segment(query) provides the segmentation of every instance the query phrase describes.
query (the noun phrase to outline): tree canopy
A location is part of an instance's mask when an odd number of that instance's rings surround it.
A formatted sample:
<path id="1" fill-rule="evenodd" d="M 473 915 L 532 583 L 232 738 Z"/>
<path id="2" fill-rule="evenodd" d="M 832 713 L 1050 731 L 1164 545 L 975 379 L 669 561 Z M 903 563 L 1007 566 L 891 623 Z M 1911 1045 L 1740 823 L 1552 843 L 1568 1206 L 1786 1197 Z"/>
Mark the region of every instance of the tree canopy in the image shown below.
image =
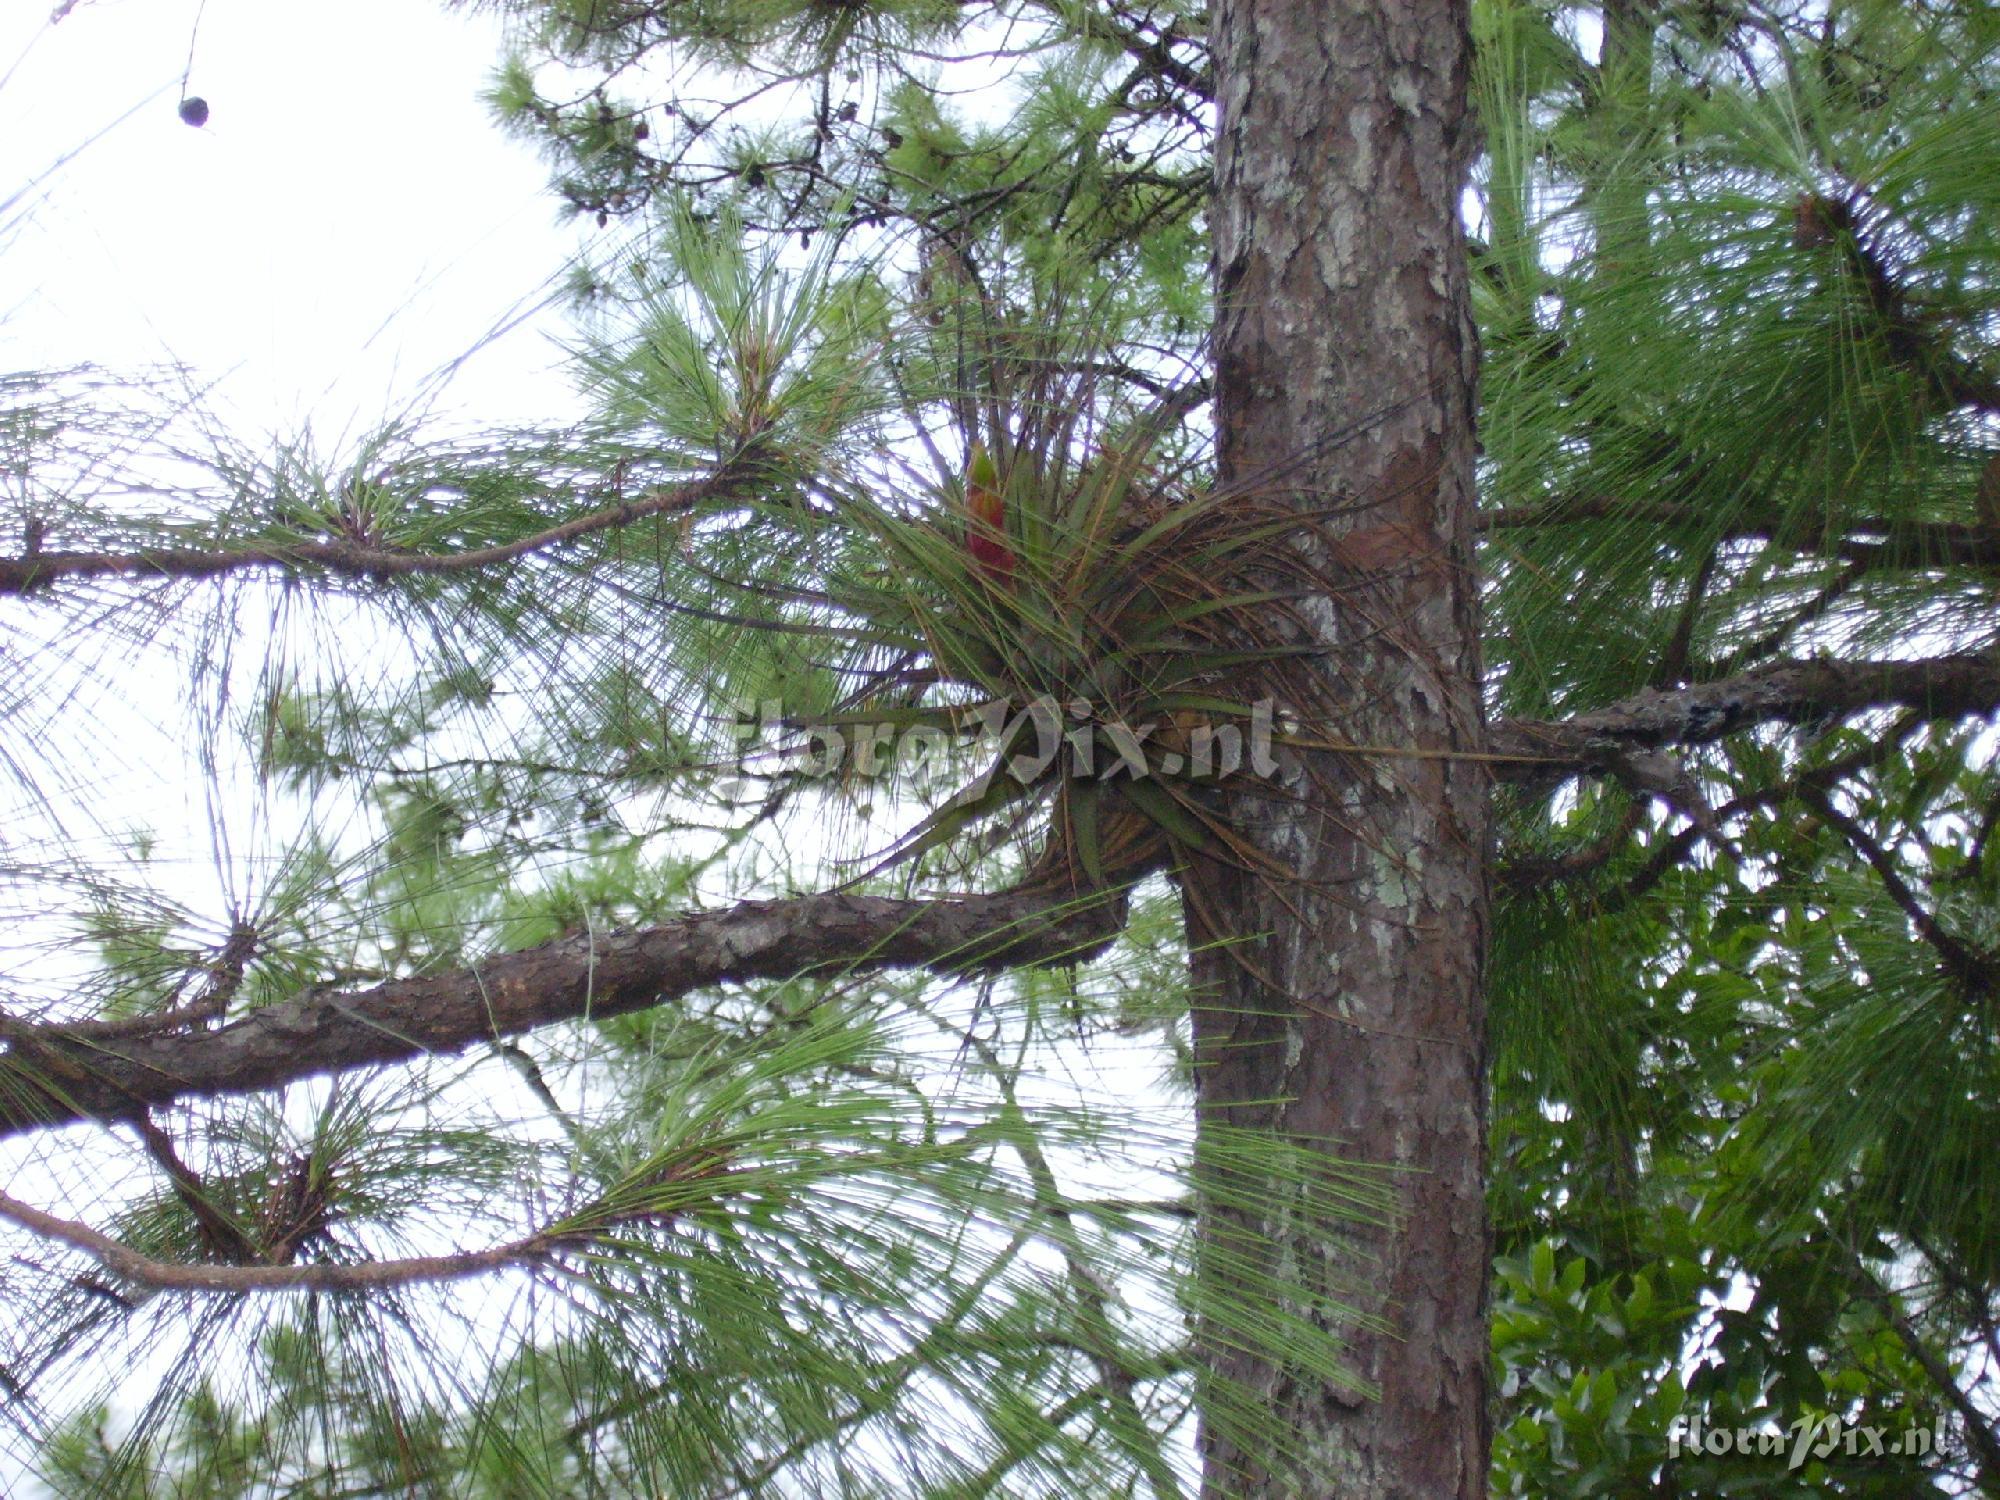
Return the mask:
<path id="1" fill-rule="evenodd" d="M 1234 289 L 1266 226 L 1218 217 L 1237 191 L 1313 211 L 1280 156 L 1216 142 L 1259 107 L 1249 37 L 1284 6 L 898 0 L 518 0 L 493 112 L 547 151 L 559 199 L 604 231 L 572 282 L 580 425 L 466 435 L 393 425 L 342 452 L 218 431 L 177 383 L 80 371 L 16 374 L 0 394 L 6 892 L 14 933 L 0 1009 L 7 1451 L 58 1494 L 1282 1495 L 1334 1483 L 1323 1433 L 1385 1395 L 1372 1338 L 1443 1351 L 1433 1308 L 1377 1288 L 1350 1253 L 1442 1178 L 1214 1101 L 1216 993 L 1272 992 L 1289 913 L 1369 901 L 1266 837 L 1299 807 L 1369 830 L 1368 792 L 1477 776 L 1462 849 L 1356 835 L 1371 880 L 1412 889 L 1464 854 L 1492 899 L 1425 940 L 1484 960 L 1483 1168 L 1490 1298 L 1491 1491 L 1534 1496 L 2000 1493 L 1999 1355 L 2000 681 L 2000 15 L 1979 2 L 1477 0 L 1468 79 L 1375 69 L 1408 134 L 1355 132 L 1326 172 L 1399 202 L 1470 164 L 1451 267 L 1352 296 L 1477 321 L 1477 448 L 1339 490 L 1321 481 L 1453 385 L 1351 389 L 1397 321 L 1319 329 L 1345 408 L 1284 441 L 1245 395 Z M 1479 610 L 1477 704 L 1385 672 L 1425 625 L 1424 589 Z M 1470 473 L 1461 558 L 1385 517 Z M 1365 259 L 1333 208 L 1291 253 L 1324 273 Z M 1476 128 L 1430 140 L 1426 100 L 1464 84 Z M 1267 288 L 1252 309 L 1272 329 L 1314 313 Z M 1414 702 L 1445 726 L 1422 742 L 1385 737 Z"/>

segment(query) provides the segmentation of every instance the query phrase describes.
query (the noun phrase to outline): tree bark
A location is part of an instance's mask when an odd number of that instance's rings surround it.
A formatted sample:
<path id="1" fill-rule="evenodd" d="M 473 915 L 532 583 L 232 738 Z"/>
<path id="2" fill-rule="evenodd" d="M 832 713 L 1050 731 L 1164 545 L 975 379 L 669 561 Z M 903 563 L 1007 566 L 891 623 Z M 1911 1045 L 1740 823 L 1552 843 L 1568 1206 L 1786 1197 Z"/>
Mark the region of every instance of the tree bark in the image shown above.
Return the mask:
<path id="1" fill-rule="evenodd" d="M 104 1122 L 136 1118 L 148 1108 L 183 1100 L 275 1088 L 319 1074 L 455 1053 L 561 1021 L 602 1019 L 653 1007 L 700 988 L 805 974 L 919 968 L 952 974 L 990 973 L 1021 965 L 1079 962 L 1102 950 L 1125 924 L 1123 893 L 1063 900 L 1042 892 L 1009 892 L 953 899 L 899 900 L 834 892 L 686 915 L 650 927 L 578 935 L 451 970 L 393 979 L 365 989 L 319 988 L 215 1027 L 182 1024 L 160 1032 L 158 1016 L 96 1026 L 31 1025 L 0 1012 L 0 1138 L 88 1118 Z"/>
<path id="2" fill-rule="evenodd" d="M 1233 941 L 1195 954 L 1197 1082 L 1203 1140 L 1243 1127 L 1391 1168 L 1402 1210 L 1379 1227 L 1340 1222 L 1279 1180 L 1256 1210 L 1210 1201 L 1203 1212 L 1204 1277 L 1247 1275 L 1217 1247 L 1262 1243 L 1276 1272 L 1302 1289 L 1292 1315 L 1328 1318 L 1313 1292 L 1359 1304 L 1361 1323 L 1332 1330 L 1370 1396 L 1289 1367 L 1240 1331 L 1205 1323 L 1210 1388 L 1201 1440 L 1206 1497 L 1314 1496 L 1435 1499 L 1483 1495 L 1488 1467 L 1483 964 L 1487 923 L 1487 765 L 1455 756 L 1483 747 L 1473 541 L 1473 386 L 1476 362 L 1459 210 L 1473 135 L 1467 104 L 1470 48 L 1465 0 L 1311 4 L 1292 0 L 1220 0 L 1213 19 L 1219 118 L 1213 223 L 1217 270 L 1216 387 L 1220 480 L 1335 514 L 1319 541 L 1341 589 L 1300 609 L 1342 718 L 1329 729 L 1342 742 L 1419 748 L 1411 759 L 1308 753 L 1288 794 L 1236 793 L 1232 814 L 1261 851 L 1295 881 L 1211 862 L 1188 873 L 1190 926 Z M 1283 1454 L 1223 1413 L 1248 1409 L 1292 1442 Z M 1336 447 L 1325 436 L 1388 406 L 1384 419 Z"/>

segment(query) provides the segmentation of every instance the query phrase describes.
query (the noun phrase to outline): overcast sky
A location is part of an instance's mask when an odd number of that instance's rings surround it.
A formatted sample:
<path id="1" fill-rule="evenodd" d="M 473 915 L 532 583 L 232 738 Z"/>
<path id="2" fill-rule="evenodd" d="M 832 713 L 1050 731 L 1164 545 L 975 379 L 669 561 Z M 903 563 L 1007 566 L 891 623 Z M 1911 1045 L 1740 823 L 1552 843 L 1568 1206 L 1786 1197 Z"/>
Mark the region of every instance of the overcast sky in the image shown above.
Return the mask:
<path id="1" fill-rule="evenodd" d="M 311 434 L 314 451 L 332 461 L 431 391 L 433 373 L 477 349 L 427 410 L 445 431 L 565 419 L 578 408 L 556 338 L 569 326 L 554 308 L 492 342 L 488 332 L 543 301 L 588 228 L 561 225 L 541 160 L 493 126 L 479 96 L 503 49 L 498 27 L 444 12 L 440 1 L 83 0 L 54 24 L 43 0 L 0 0 L 0 205 L 0 288 L 0 373 L 93 364 L 124 373 L 178 361 L 203 385 L 206 425 L 228 430 L 239 453 Z M 261 817 L 260 798 L 219 795 L 193 763 L 201 748 L 185 674 L 212 668 L 198 634 L 155 638 L 151 627 L 83 630 L 24 605 L 0 621 L 0 653 L 14 679 L 0 704 L 0 816 L 18 860 L 22 842 L 49 837 L 49 860 L 99 856 L 141 827 L 160 838 L 152 860 L 185 862 L 178 895 L 194 907 L 211 881 L 216 922 L 247 898 L 259 857 L 281 853 L 287 833 L 257 823 L 268 848 L 239 829 L 218 849 L 211 828 Z M 184 124 L 177 108 L 193 39 L 189 90 L 211 106 L 205 129 Z M 21 546 L 19 501 L 0 509 L 0 552 Z M 26 956 L 0 952 L 0 970 L 18 979 Z M 35 673 L 15 672 L 15 655 L 34 657 Z M 238 645 L 254 659 L 255 631 Z"/>
<path id="2" fill-rule="evenodd" d="M 293 430 L 307 416 L 326 440 L 400 409 L 436 368 L 469 350 L 522 300 L 534 301 L 578 239 L 558 222 L 541 161 L 493 127 L 478 96 L 503 47 L 497 25 L 445 12 L 437 0 L 353 0 L 311 5 L 244 0 L 85 0 L 52 25 L 47 0 L 8 0 L 0 12 L 0 203 L 40 179 L 0 220 L 0 368 L 89 362 L 122 368 L 174 359 L 225 381 L 226 411 L 257 426 Z M 454 383 L 447 402 L 466 418 L 519 420 L 558 415 L 569 390 L 544 333 L 562 329 L 553 315 L 480 355 Z M 187 89 L 210 102 L 208 126 L 193 130 L 176 113 L 193 42 Z"/>
<path id="3" fill-rule="evenodd" d="M 560 225 L 542 161 L 493 127 L 479 95 L 503 48 L 496 25 L 446 13 L 440 0 L 84 0 L 51 25 L 51 0 L 0 0 L 0 373 L 92 363 L 125 372 L 177 361 L 216 386 L 207 403 L 248 450 L 310 424 L 322 452 L 337 449 L 424 393 L 429 378 L 557 281 L 580 231 Z M 467 363 L 433 409 L 453 427 L 559 419 L 575 408 L 554 336 L 567 326 L 549 311 Z M 153 737 L 98 735 L 86 777 L 108 830 L 141 808 L 150 823 L 203 815 L 199 789 L 175 788 L 177 716 L 156 708 Z M 0 1180 L 57 1210 L 86 1212 L 110 1185 L 75 1164 L 115 1165 L 99 1145 L 53 1169 L 50 1141 L 12 1143 L 0 1157 Z M 24 1451 L 0 1432 L 0 1494 L 27 1494 Z M 16 921 L 0 969 L 14 980 L 41 954 Z M 193 39 L 189 90 L 210 103 L 207 127 L 191 129 L 176 112 Z M 194 858 L 178 891 L 191 905 L 218 875 Z M 0 551 L 20 545 L 12 514 L 0 516 Z"/>

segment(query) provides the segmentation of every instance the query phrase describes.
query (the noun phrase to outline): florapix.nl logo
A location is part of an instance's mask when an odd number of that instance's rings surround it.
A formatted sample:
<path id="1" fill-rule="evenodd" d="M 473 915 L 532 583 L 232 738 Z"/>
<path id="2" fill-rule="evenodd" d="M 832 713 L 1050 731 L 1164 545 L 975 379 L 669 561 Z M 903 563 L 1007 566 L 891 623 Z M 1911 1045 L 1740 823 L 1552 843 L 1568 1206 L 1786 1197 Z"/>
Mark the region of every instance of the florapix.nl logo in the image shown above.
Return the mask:
<path id="1" fill-rule="evenodd" d="M 788 716 L 780 699 L 740 700 L 730 727 L 739 782 L 722 788 L 726 795 L 755 779 L 890 778 L 920 796 L 934 797 L 949 786 L 953 802 L 969 804 L 983 796 L 996 776 L 1005 775 L 1025 784 L 1059 773 L 1099 781 L 1156 777 L 1209 782 L 1244 775 L 1266 779 L 1278 774 L 1282 713 L 1269 698 L 1249 705 L 1238 718 L 1180 714 L 1134 722 L 1099 710 L 1085 699 L 1041 696 L 1023 701 L 996 699 L 952 710 L 950 730 L 925 721 L 812 719 Z"/>
<path id="2" fill-rule="evenodd" d="M 1788 1470 L 1799 1471 L 1810 1459 L 1825 1462 L 1893 1456 L 1927 1457 L 1940 1452 L 1945 1436 L 1941 1417 L 1935 1428 L 1915 1426 L 1894 1430 L 1878 1425 L 1845 1422 L 1837 1415 L 1798 1418 L 1787 1427 L 1769 1423 L 1734 1427 L 1683 1420 L 1668 1428 L 1668 1457 L 1784 1456 Z"/>

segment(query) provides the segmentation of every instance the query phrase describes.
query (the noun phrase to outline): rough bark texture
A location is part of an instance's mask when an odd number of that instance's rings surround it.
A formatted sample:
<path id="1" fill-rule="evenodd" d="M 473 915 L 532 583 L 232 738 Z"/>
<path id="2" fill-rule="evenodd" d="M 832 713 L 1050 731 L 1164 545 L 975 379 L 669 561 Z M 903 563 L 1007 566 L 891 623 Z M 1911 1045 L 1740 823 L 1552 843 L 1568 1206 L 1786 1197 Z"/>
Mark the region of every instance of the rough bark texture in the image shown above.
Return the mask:
<path id="1" fill-rule="evenodd" d="M 1903 708 L 1941 719 L 2000 712 L 2000 652 L 1899 660 L 1776 660 L 1729 678 L 1672 689 L 1648 689 L 1616 703 L 1559 721 L 1503 721 L 1491 727 L 1488 752 L 1514 758 L 1493 768 L 1500 779 L 1536 780 L 1553 774 L 1597 769 L 1621 752 L 1670 746 L 1696 747 L 1762 725 L 1833 721 L 1872 709 Z"/>
<path id="2" fill-rule="evenodd" d="M 1119 895 L 1062 903 L 1043 893 L 1013 893 L 917 902 L 837 893 L 732 906 L 642 929 L 585 934 L 441 973 L 393 980 L 366 989 L 314 991 L 219 1026 L 150 1034 L 143 1018 L 123 1033 L 31 1025 L 0 1015 L 0 1137 L 84 1119 L 121 1120 L 174 1100 L 272 1088 L 317 1074 L 455 1052 L 559 1021 L 613 1016 L 655 1006 L 702 987 L 819 972 L 925 968 L 944 973 L 983 973 L 1025 964 L 1078 961 L 1100 949 L 1123 926 L 1126 905 Z"/>
<path id="3" fill-rule="evenodd" d="M 1292 796 L 1243 799 L 1235 811 L 1253 840 L 1297 881 L 1279 884 L 1238 869 L 1197 870 L 1205 913 L 1225 935 L 1265 937 L 1197 957 L 1197 1037 L 1202 1123 L 1270 1130 L 1396 1169 L 1403 1213 L 1379 1229 L 1331 1222 L 1274 1186 L 1259 1225 L 1286 1276 L 1335 1290 L 1393 1331 L 1341 1328 L 1351 1370 L 1380 1393 L 1373 1400 L 1288 1369 L 1210 1325 L 1209 1367 L 1295 1436 L 1303 1465 L 1282 1463 L 1211 1413 L 1201 1440 L 1208 1497 L 1339 1496 L 1439 1500 L 1483 1494 L 1487 1465 L 1482 961 L 1486 939 L 1486 765 L 1452 756 L 1481 750 L 1473 538 L 1472 336 L 1458 210 L 1470 145 L 1468 12 L 1464 1 L 1221 0 L 1213 16 L 1220 124 L 1214 210 L 1218 302 L 1216 387 L 1222 480 L 1335 511 L 1330 559 L 1346 586 L 1305 610 L 1342 716 L 1331 732 L 1346 743 L 1419 747 L 1419 758 L 1311 756 Z M 1211 1247 L 1246 1227 L 1211 1208 L 1203 1229 Z M 1325 436 L 1386 408 L 1383 419 L 1335 448 Z"/>

